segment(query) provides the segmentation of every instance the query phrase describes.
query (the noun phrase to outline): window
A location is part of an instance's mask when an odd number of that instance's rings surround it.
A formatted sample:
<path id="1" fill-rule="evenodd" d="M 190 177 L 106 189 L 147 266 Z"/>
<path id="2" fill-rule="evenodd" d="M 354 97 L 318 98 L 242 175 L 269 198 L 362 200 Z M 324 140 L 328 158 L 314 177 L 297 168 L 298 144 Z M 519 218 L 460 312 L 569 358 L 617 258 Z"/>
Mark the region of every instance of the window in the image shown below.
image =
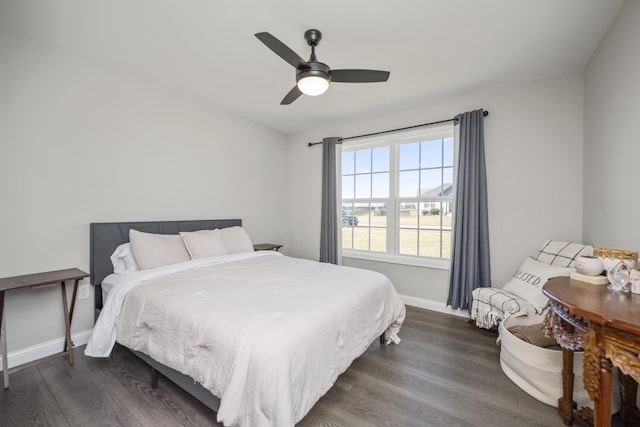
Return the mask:
<path id="1" fill-rule="evenodd" d="M 362 140 L 343 146 L 341 163 L 342 175 L 342 246 L 344 256 L 447 268 L 451 249 L 452 208 L 454 184 L 454 148 L 453 125 L 446 127 L 396 135 L 385 140 Z"/>

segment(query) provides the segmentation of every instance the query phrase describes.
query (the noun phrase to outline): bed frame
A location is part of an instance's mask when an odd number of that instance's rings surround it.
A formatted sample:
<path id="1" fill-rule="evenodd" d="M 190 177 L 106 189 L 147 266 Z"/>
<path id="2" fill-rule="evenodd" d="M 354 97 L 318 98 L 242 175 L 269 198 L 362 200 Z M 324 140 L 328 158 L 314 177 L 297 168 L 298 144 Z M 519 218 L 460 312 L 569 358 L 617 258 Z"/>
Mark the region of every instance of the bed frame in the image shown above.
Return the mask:
<path id="1" fill-rule="evenodd" d="M 116 248 L 121 244 L 129 242 L 129 230 L 133 229 L 144 232 L 160 234 L 177 234 L 182 231 L 186 232 L 207 229 L 223 228 L 242 225 L 242 221 L 238 219 L 224 219 L 220 220 L 172 221 L 90 223 L 90 277 L 95 293 L 95 313 L 96 319 L 103 305 L 101 284 L 103 279 L 114 271 L 110 257 Z M 211 409 L 215 411 L 219 410 L 220 400 L 203 387 L 192 378 L 177 371 L 161 364 L 145 354 L 135 351 L 131 351 L 151 367 L 151 384 L 153 389 L 157 388 L 159 372 Z"/>
<path id="2" fill-rule="evenodd" d="M 139 231 L 160 234 L 177 234 L 182 231 L 186 232 L 235 226 L 242 226 L 242 219 L 223 219 L 219 220 L 171 221 L 90 223 L 90 278 L 95 290 L 95 313 L 96 319 L 103 305 L 101 284 L 103 279 L 114 271 L 110 256 L 120 244 L 129 242 L 129 230 L 134 229 Z M 213 411 L 217 412 L 220 405 L 219 398 L 203 387 L 191 377 L 183 374 L 156 361 L 144 353 L 130 350 L 151 367 L 151 384 L 153 389 L 157 389 L 159 373 L 163 375 Z M 380 344 L 384 344 L 384 332 L 379 339 Z"/>

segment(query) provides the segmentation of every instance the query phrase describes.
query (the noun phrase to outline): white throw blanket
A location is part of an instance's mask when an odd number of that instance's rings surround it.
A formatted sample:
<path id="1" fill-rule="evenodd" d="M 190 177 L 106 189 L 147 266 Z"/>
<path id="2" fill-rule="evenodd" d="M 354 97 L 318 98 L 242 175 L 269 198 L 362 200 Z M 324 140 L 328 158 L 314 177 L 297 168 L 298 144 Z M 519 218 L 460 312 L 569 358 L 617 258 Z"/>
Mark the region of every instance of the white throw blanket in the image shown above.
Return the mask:
<path id="1" fill-rule="evenodd" d="M 517 317 L 526 315 L 530 312 L 535 314 L 535 309 L 526 301 L 508 292 L 501 289 L 487 287 L 473 289 L 473 298 L 471 312 L 471 318 L 475 320 L 478 327 L 490 329 L 499 325 L 500 321 L 505 320 L 511 316 Z"/>
<path id="2" fill-rule="evenodd" d="M 237 254 L 186 263 L 195 269 L 180 265 L 137 273 L 138 278 L 126 280 L 112 290 L 87 347 L 86 355 L 106 357 L 112 349 L 112 332 L 117 334 L 117 341 L 193 378 L 221 399 L 218 420 L 229 426 L 291 426 L 302 418 L 348 367 L 383 331 L 388 339 L 395 338 L 405 315 L 405 309 L 390 281 L 380 273 L 286 257 L 274 252 L 258 252 L 249 254 Z"/>

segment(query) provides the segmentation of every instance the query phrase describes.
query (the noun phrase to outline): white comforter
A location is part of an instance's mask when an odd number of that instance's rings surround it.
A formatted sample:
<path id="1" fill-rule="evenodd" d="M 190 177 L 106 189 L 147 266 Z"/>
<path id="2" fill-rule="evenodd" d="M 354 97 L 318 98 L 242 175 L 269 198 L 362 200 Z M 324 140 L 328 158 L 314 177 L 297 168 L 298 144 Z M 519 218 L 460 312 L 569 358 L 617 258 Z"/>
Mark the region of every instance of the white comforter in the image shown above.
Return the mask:
<path id="1" fill-rule="evenodd" d="M 97 322 L 85 354 L 103 358 L 109 355 L 115 340 L 195 379 L 221 400 L 217 420 L 229 426 L 290 426 L 301 419 L 357 357 L 365 351 L 373 340 L 383 332 L 388 339 L 395 339 L 405 315 L 405 308 L 390 281 L 384 276 L 375 272 L 286 257 L 276 252 L 266 251 L 211 258 L 137 273 L 113 289 Z"/>

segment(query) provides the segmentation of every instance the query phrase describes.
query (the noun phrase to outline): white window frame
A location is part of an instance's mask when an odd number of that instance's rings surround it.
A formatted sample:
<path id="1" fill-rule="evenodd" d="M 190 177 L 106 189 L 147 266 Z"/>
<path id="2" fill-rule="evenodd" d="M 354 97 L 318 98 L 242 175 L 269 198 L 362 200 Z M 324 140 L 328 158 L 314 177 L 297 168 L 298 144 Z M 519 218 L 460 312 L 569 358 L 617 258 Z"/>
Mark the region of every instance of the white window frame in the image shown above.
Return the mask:
<path id="1" fill-rule="evenodd" d="M 405 201 L 412 202 L 406 198 L 399 197 L 399 185 L 398 181 L 399 173 L 399 148 L 401 143 L 414 142 L 440 138 L 453 138 L 454 143 L 453 181 L 454 187 L 457 174 L 458 140 L 453 124 L 446 125 L 434 126 L 415 130 L 399 132 L 392 135 L 384 135 L 343 142 L 342 147 L 356 150 L 360 148 L 370 148 L 384 146 L 390 146 L 390 167 L 389 171 L 390 193 L 387 199 L 374 198 L 366 199 L 353 199 L 343 200 L 340 194 L 339 208 L 342 209 L 343 202 L 349 203 L 368 202 L 381 202 L 387 204 L 387 252 L 375 252 L 343 248 L 341 243 L 342 257 L 397 264 L 401 264 L 439 269 L 450 269 L 450 259 L 398 254 L 398 236 L 400 228 L 398 209 L 399 203 Z M 342 155 L 340 155 L 338 175 L 341 189 L 342 185 Z M 453 242 L 453 224 L 452 226 L 452 244 Z M 449 203 L 454 204 L 454 197 Z M 430 200 L 421 199 L 422 202 Z"/>

